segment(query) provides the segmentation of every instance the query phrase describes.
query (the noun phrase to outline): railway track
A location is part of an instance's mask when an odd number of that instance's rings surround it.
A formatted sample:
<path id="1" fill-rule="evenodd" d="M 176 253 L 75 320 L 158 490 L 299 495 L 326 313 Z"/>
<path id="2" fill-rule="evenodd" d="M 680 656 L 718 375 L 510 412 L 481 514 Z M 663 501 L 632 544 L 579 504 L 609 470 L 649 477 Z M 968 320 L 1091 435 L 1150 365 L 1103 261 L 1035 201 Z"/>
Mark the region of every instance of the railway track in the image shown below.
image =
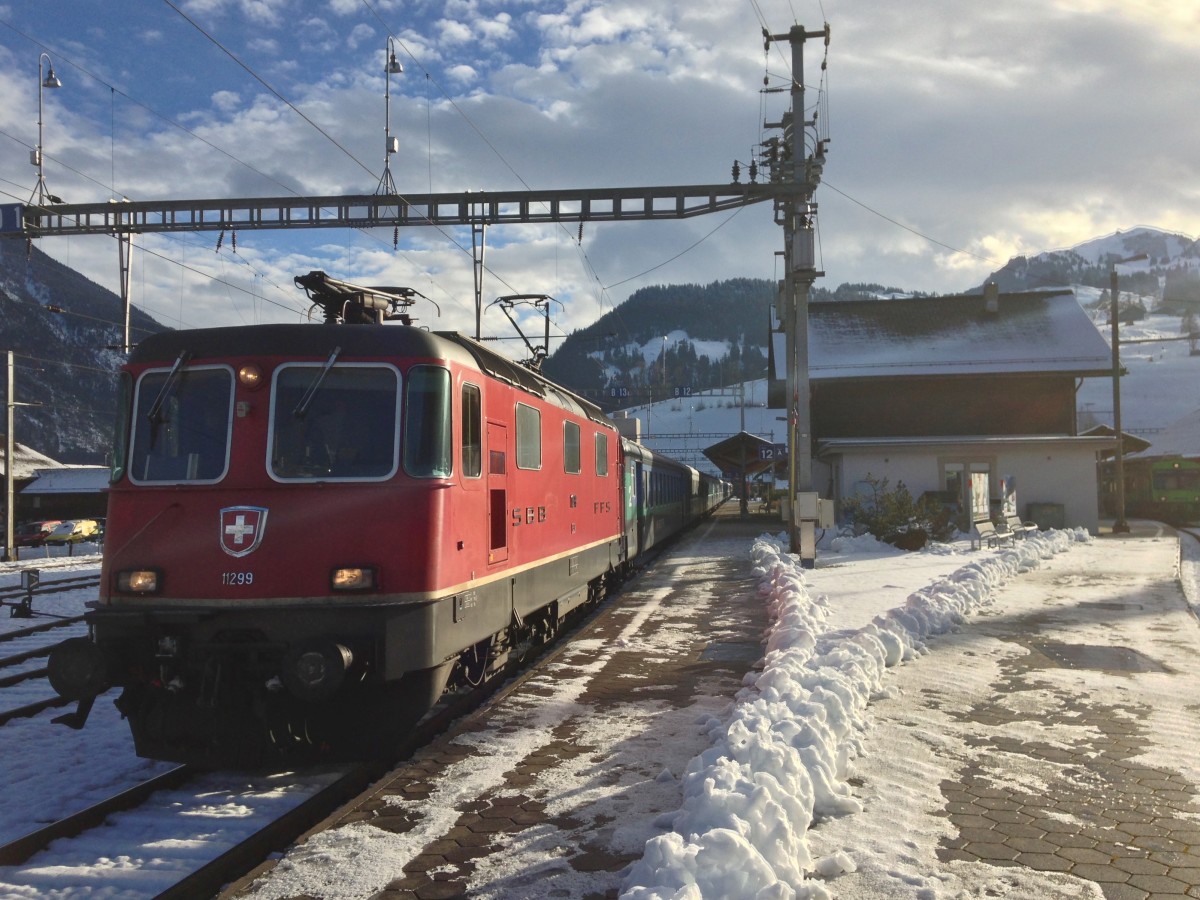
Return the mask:
<path id="1" fill-rule="evenodd" d="M 543 649 L 537 659 L 515 674 L 508 668 L 477 688 L 452 695 L 420 721 L 398 752 L 389 759 L 315 772 L 325 780 L 318 785 L 304 784 L 288 792 L 293 805 L 278 814 L 255 815 L 252 831 L 225 846 L 211 846 L 208 853 L 196 847 L 197 824 L 225 793 L 241 804 L 245 795 L 278 791 L 270 782 L 283 776 L 248 776 L 244 773 L 207 771 L 181 765 L 76 813 L 46 825 L 0 847 L 0 866 L 20 867 L 54 842 L 54 868 L 84 870 L 94 864 L 101 845 L 104 855 L 138 859 L 138 847 L 114 846 L 107 824 L 120 826 L 121 815 L 153 820 L 154 864 L 152 875 L 160 877 L 152 883 L 147 874 L 139 875 L 134 892 L 172 900 L 216 895 L 222 887 L 262 868 L 264 860 L 286 848 L 369 788 L 393 768 L 466 715 L 485 706 L 493 696 L 503 696 L 553 658 L 564 642 L 560 640 Z M 561 635 L 568 638 L 595 618 L 597 610 Z M 172 843 L 184 848 L 178 860 L 169 858 Z"/>
<path id="2" fill-rule="evenodd" d="M 83 633 L 84 615 L 58 615 L 36 611 L 34 606 L 36 599 L 72 591 L 87 590 L 99 587 L 99 576 L 92 574 L 37 582 L 33 587 L 9 586 L 0 588 L 0 606 L 9 607 L 13 618 L 24 619 L 43 617 L 47 620 L 0 633 L 0 697 L 8 698 L 5 703 L 14 702 L 11 698 L 19 694 L 16 704 L 0 711 L 0 726 L 18 718 L 27 718 L 49 709 L 61 708 L 69 703 L 54 695 L 31 699 L 27 696 L 31 683 L 48 678 L 45 666 L 30 666 L 46 658 L 61 639 Z M 52 694 L 47 684 L 45 694 Z"/>
<path id="3" fill-rule="evenodd" d="M 372 796 L 372 785 L 454 724 L 502 699 L 562 653 L 572 638 L 592 627 L 608 606 L 604 601 L 562 629 L 554 640 L 534 650 L 520 663 L 507 665 L 478 687 L 451 694 L 419 722 L 401 748 L 391 758 L 337 769 L 315 770 L 326 777 L 319 785 L 304 783 L 287 791 L 291 804 L 287 810 L 254 814 L 251 830 L 222 846 L 197 835 L 222 828 L 199 822 L 227 795 L 230 804 L 245 805 L 244 797 L 279 790 L 270 780 L 295 776 L 299 782 L 307 773 L 253 776 L 238 772 L 214 772 L 181 765 L 0 846 L 0 866 L 12 867 L 0 876 L 0 891 L 13 874 L 20 879 L 23 865 L 54 843 L 51 860 L 33 860 L 33 870 L 46 865 L 55 870 L 85 872 L 101 859 L 119 857 L 137 862 L 145 856 L 153 855 L 153 864 L 141 867 L 129 886 L 132 895 L 181 900 L 218 894 L 226 885 L 249 882 L 274 865 L 273 856 L 320 827 L 325 820 L 345 814 L 356 800 Z M 138 838 L 130 838 L 130 846 L 120 844 L 122 816 L 153 822 L 152 826 L 130 826 L 126 833 L 153 833 L 152 850 L 137 846 Z M 171 846 L 182 848 L 178 858 L 171 858 Z"/>

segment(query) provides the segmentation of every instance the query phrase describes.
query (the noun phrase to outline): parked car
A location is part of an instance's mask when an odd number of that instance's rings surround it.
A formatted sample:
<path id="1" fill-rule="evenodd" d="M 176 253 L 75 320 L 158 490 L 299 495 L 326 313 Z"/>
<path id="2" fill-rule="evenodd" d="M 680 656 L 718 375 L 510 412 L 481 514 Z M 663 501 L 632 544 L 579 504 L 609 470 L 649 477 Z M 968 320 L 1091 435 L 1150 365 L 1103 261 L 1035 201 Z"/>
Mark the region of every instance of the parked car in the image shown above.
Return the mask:
<path id="1" fill-rule="evenodd" d="M 60 524 L 60 520 L 35 520 L 20 524 L 15 528 L 13 546 L 18 547 L 35 547 L 40 546 L 44 543 L 47 536 Z"/>
<path id="2" fill-rule="evenodd" d="M 80 542 L 90 540 L 95 540 L 99 532 L 99 525 L 94 519 L 62 520 L 44 539 L 45 543 L 55 545 Z"/>

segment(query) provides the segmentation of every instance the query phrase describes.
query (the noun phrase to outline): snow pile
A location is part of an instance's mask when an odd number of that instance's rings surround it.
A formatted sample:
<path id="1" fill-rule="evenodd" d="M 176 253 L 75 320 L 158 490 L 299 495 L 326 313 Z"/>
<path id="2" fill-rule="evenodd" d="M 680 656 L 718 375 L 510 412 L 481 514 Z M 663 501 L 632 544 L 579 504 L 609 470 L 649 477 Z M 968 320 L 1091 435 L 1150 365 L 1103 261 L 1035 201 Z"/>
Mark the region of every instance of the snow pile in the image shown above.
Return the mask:
<path id="1" fill-rule="evenodd" d="M 824 625 L 830 613 L 826 598 L 809 593 L 801 567 L 776 538 L 764 536 L 752 548 L 754 571 L 773 618 L 761 673 L 748 675 L 725 723 L 712 719 L 705 722 L 714 745 L 690 762 L 683 780 L 684 799 L 681 809 L 658 820 L 672 831 L 647 841 L 642 859 L 630 867 L 624 879 L 622 900 L 698 900 L 707 896 L 780 900 L 829 898 L 826 886 L 806 876 L 829 878 L 855 869 L 854 861 L 844 852 L 814 861 L 807 845 L 806 834 L 816 818 L 853 814 L 863 809 L 846 782 L 851 761 L 860 755 L 868 702 L 882 690 L 885 668 L 927 652 L 926 639 L 959 627 L 969 613 L 990 602 L 995 590 L 1007 580 L 1090 536 L 1081 530 L 1038 533 L 999 553 L 983 555 L 940 581 L 910 595 L 903 606 L 888 611 L 860 630 L 830 631 Z"/>

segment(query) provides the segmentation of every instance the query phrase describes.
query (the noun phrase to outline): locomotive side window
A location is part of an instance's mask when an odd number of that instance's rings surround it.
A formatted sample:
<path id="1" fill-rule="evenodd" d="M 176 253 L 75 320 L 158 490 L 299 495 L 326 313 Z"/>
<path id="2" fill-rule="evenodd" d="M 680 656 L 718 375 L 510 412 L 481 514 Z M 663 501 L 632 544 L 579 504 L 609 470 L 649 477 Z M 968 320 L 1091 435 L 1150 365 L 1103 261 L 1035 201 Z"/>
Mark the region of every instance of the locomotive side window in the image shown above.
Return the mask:
<path id="1" fill-rule="evenodd" d="M 447 477 L 452 474 L 451 390 L 450 373 L 444 368 L 432 366 L 415 366 L 409 371 L 405 397 L 404 466 L 407 474 L 418 477 Z"/>
<path id="2" fill-rule="evenodd" d="M 341 364 L 325 369 L 321 364 L 282 365 L 275 373 L 270 428 L 269 464 L 272 477 L 282 480 L 347 479 L 381 479 L 390 477 L 396 471 L 399 391 L 399 373 L 391 366 L 364 364 Z"/>
<path id="3" fill-rule="evenodd" d="M 541 418 L 539 410 L 521 403 L 516 403 L 516 464 L 519 469 L 540 469 L 542 464 L 541 431 Z"/>
<path id="4" fill-rule="evenodd" d="M 462 388 L 462 425 L 461 444 L 463 476 L 476 478 L 481 476 L 482 460 L 482 410 L 480 387 L 470 384 L 464 384 Z"/>
<path id="5" fill-rule="evenodd" d="M 596 466 L 596 476 L 607 476 L 608 472 L 608 446 L 607 435 L 601 432 L 595 434 Z"/>
<path id="6" fill-rule="evenodd" d="M 129 433 L 133 381 L 128 372 L 122 372 L 119 378 L 118 407 L 113 438 L 112 466 L 110 473 L 110 482 L 116 483 L 125 475 Z"/>
<path id="7" fill-rule="evenodd" d="M 564 425 L 564 472 L 571 474 L 579 474 L 581 470 L 580 427 L 577 423 L 566 421 Z"/>
<path id="8" fill-rule="evenodd" d="M 168 482 L 214 482 L 223 478 L 228 466 L 234 380 L 232 370 L 225 366 L 201 366 L 185 368 L 178 364 L 174 368 L 149 370 L 141 376 L 136 391 L 128 472 L 135 483 Z"/>

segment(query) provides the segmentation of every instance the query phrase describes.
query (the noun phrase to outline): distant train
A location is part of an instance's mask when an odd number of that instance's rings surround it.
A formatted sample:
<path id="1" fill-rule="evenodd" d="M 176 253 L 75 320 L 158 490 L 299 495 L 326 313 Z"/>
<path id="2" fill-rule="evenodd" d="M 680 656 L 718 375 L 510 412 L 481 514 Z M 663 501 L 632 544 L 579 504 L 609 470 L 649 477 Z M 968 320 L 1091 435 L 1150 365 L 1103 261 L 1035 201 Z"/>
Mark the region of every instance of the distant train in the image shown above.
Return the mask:
<path id="1" fill-rule="evenodd" d="M 80 705 L 62 720 L 81 728 L 96 696 L 115 685 L 140 756 L 221 766 L 253 766 L 300 760 L 354 758 L 394 746 L 447 688 L 478 683 L 528 647 L 553 635 L 571 611 L 602 596 L 639 556 L 713 511 L 729 494 L 729 485 L 623 439 L 599 408 L 467 337 L 412 328 L 401 291 L 348 285 L 316 272 L 296 279 L 325 311 L 325 324 L 243 326 L 162 333 L 141 342 L 122 371 L 99 603 L 88 615 L 89 636 L 64 643 L 48 663 L 54 688 Z"/>
<path id="2" fill-rule="evenodd" d="M 1175 525 L 1200 523 L 1200 460 L 1179 457 L 1171 458 L 1139 459 L 1127 457 L 1123 462 L 1125 489 L 1125 509 L 1128 516 L 1154 519 Z M 1102 475 L 1102 487 L 1105 511 L 1110 515 L 1115 515 L 1115 466 L 1111 460 L 1104 464 Z"/>

